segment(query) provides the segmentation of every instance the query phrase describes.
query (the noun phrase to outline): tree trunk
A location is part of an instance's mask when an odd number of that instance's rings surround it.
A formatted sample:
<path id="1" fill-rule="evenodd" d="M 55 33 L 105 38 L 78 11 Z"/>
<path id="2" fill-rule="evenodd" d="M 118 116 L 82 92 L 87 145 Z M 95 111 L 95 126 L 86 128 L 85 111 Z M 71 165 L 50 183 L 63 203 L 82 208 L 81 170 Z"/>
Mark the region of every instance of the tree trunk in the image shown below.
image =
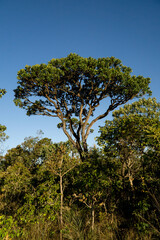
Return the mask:
<path id="1" fill-rule="evenodd" d="M 95 211 L 93 205 L 92 207 L 91 213 L 91 217 L 92 223 L 91 228 L 92 232 L 94 229 L 95 215 Z"/>
<path id="2" fill-rule="evenodd" d="M 80 156 L 81 161 L 84 162 L 85 160 L 85 154 L 81 147 L 77 147 L 78 152 Z"/>
<path id="3" fill-rule="evenodd" d="M 130 169 L 128 175 L 128 176 L 130 184 L 132 190 L 134 190 L 133 182 L 133 178 L 130 172 Z"/>
<path id="4" fill-rule="evenodd" d="M 83 142 L 83 148 L 86 155 L 88 152 L 88 147 L 86 141 Z"/>

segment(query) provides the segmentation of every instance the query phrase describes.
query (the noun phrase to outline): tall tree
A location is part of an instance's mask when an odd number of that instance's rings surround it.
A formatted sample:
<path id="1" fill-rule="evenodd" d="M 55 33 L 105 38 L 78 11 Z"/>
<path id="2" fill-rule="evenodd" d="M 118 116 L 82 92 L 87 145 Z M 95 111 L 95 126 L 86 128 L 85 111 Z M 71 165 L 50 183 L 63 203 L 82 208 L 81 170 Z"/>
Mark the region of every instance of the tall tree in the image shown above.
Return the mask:
<path id="1" fill-rule="evenodd" d="M 150 79 L 139 76 L 131 75 L 131 68 L 124 66 L 119 59 L 112 57 L 93 59 L 95 58 L 83 58 L 76 54 L 70 54 L 65 58 L 53 59 L 47 64 L 43 64 L 31 66 L 26 65 L 24 69 L 21 69 L 18 73 L 18 85 L 15 90 L 15 104 L 27 110 L 27 115 L 44 115 L 53 117 L 57 117 L 61 120 L 64 133 L 77 149 L 83 161 L 84 157 L 84 153 L 88 152 L 87 145 L 87 138 L 94 123 L 101 119 L 105 118 L 110 112 L 120 105 L 125 103 L 131 99 L 141 96 L 147 93 L 150 94 L 151 92 L 148 86 Z M 107 98 L 109 99 L 104 103 L 105 108 L 103 112 L 93 117 L 95 111 L 102 101 Z"/>

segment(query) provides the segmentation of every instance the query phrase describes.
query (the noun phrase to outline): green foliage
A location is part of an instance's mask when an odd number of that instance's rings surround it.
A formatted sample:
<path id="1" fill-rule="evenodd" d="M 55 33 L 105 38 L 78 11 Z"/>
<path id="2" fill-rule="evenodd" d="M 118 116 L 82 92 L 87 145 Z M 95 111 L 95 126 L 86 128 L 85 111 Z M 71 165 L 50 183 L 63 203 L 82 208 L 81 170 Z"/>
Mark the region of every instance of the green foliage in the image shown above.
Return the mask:
<path id="1" fill-rule="evenodd" d="M 69 153 L 70 153 L 70 147 L 67 142 L 65 143 L 61 142 L 57 144 L 52 144 L 46 148 L 46 156 L 47 160 L 45 164 L 47 169 L 53 174 L 58 176 L 62 175 L 62 177 L 64 176 L 78 164 L 79 164 L 80 161 L 78 157 L 71 157 Z"/>
<path id="2" fill-rule="evenodd" d="M 78 151 L 82 160 L 84 160 L 84 152 L 87 153 L 87 139 L 93 125 L 97 121 L 107 116 L 109 112 L 113 110 L 119 106 L 136 97 L 140 97 L 146 94 L 151 94 L 148 84 L 150 83 L 150 79 L 139 76 L 131 75 L 131 68 L 124 66 L 119 59 L 112 57 L 93 59 L 95 58 L 83 58 L 76 54 L 70 54 L 65 58 L 53 59 L 47 64 L 43 64 L 31 66 L 26 65 L 24 69 L 21 69 L 18 73 L 18 87 L 14 90 L 15 94 L 15 104 L 27 111 L 27 115 L 45 115 L 59 118 L 61 122 L 58 126 L 63 128 L 63 131 Z M 105 110 L 100 115 L 89 121 L 91 116 L 94 116 L 94 112 L 102 100 L 107 98 L 109 98 L 105 107 Z"/>
<path id="3" fill-rule="evenodd" d="M 60 199 L 63 193 L 63 227 L 62 234 L 65 239 L 104 239 L 108 240 L 117 239 L 145 239 L 150 240 L 149 235 L 158 239 L 158 224 L 159 218 L 155 206 L 156 200 L 153 205 L 153 192 L 149 193 L 152 187 L 157 201 L 159 182 L 154 182 L 159 179 L 154 167 L 151 172 L 152 180 L 149 177 L 149 169 L 145 166 L 146 173 L 142 176 L 142 168 L 140 167 L 134 176 L 134 189 L 132 191 L 126 180 L 124 182 L 120 175 L 121 163 L 119 162 L 118 155 L 114 158 L 115 154 L 112 156 L 105 151 L 94 148 L 89 150 L 88 157 L 84 162 L 80 162 L 79 158 L 71 156 L 71 149 L 69 143 L 61 143 L 53 144 L 50 139 L 45 138 L 41 139 L 29 137 L 25 139 L 25 142 L 13 149 L 9 150 L 5 157 L 6 161 L 3 166 L 0 173 L 0 199 L 1 197 L 0 210 L 1 217 L 0 226 L 1 239 L 9 238 L 14 239 L 59 239 L 59 213 L 61 204 Z M 62 188 L 62 193 L 60 190 L 60 184 L 59 180 L 61 176 L 64 176 Z M 154 163 L 158 169 L 158 162 L 154 159 Z M 148 157 L 148 152 L 144 152 L 145 156 Z M 150 157 L 152 156 L 150 147 Z"/>
<path id="4" fill-rule="evenodd" d="M 0 143 L 4 142 L 7 138 L 8 140 L 8 137 L 5 132 L 7 128 L 5 126 L 1 125 L 0 125 Z"/>
<path id="5" fill-rule="evenodd" d="M 4 89 L 0 89 L 0 99 L 6 92 L 6 90 Z"/>
<path id="6" fill-rule="evenodd" d="M 54 143 L 48 138 L 33 137 L 25 138 L 24 142 L 16 147 L 8 150 L 5 156 L 1 157 L 0 170 L 0 239 L 25 240 L 48 239 L 63 239 L 110 240 L 149 240 L 153 239 L 158 240 L 160 235 L 160 166 L 159 162 L 160 156 L 160 105 L 155 98 L 141 99 L 131 104 L 126 105 L 113 112 L 113 119 L 106 122 L 104 127 L 100 127 L 100 135 L 97 139 L 100 149 L 94 147 L 87 150 L 86 142 L 89 132 L 94 122 L 106 116 L 110 111 L 134 97 L 139 97 L 146 93 L 150 93 L 148 86 L 149 78 L 131 76 L 131 69 L 123 66 L 119 60 L 114 58 L 95 59 L 91 58 L 82 58 L 75 54 L 71 54 L 66 58 L 51 60 L 48 65 L 44 64 L 32 66 L 19 71 L 19 86 L 15 91 L 17 104 L 26 109 L 31 114 L 54 115 L 60 117 L 61 121 L 57 126 L 63 129 L 70 141 L 66 142 Z M 104 97 L 109 97 L 111 102 L 105 113 L 89 123 L 89 117 L 93 115 L 96 108 Z M 6 139 L 4 126 L 0 126 L 0 143 Z M 0 90 L 0 97 L 6 92 Z M 66 131 L 71 132 L 68 136 Z"/>
<path id="7" fill-rule="evenodd" d="M 45 236 L 47 236 L 54 230 L 51 226 L 57 219 L 57 209 L 59 209 L 59 198 L 58 187 L 52 175 L 48 172 L 44 166 L 45 156 L 45 146 L 51 144 L 51 140 L 45 138 L 40 140 L 37 138 L 30 138 L 25 139 L 24 143 L 8 151 L 3 161 L 2 168 L 0 176 L 1 183 L 0 194 L 1 199 L 0 210 L 1 215 L 7 217 L 3 221 L 2 234 L 8 234 L 8 236 L 14 239 L 16 239 L 18 233 L 21 239 L 26 239 L 30 238 L 28 234 L 28 229 L 34 228 L 39 225 L 43 228 L 45 226 L 48 230 Z M 40 239 L 40 232 L 36 231 L 36 239 Z M 8 231 L 4 230 L 8 227 Z M 45 224 L 40 224 L 43 222 Z"/>
<path id="8" fill-rule="evenodd" d="M 1 215 L 0 218 L 0 235 L 1 239 L 11 239 L 17 237 L 15 238 L 19 238 L 21 235 L 21 230 L 18 226 L 18 225 L 17 221 L 14 220 L 12 216 L 8 216 L 8 217 L 4 215 Z M 10 237 L 12 238 L 8 238 L 8 236 Z"/>
<path id="9" fill-rule="evenodd" d="M 128 105 L 126 105 L 122 108 L 113 112 L 113 121 L 106 121 L 105 127 L 100 127 L 101 136 L 97 138 L 99 144 L 103 149 L 105 155 L 111 158 L 113 162 L 119 162 L 119 178 L 122 179 L 123 186 L 122 193 L 123 198 L 122 203 L 118 206 L 129 206 L 131 213 L 137 216 L 135 226 L 137 227 L 137 231 L 142 234 L 147 234 L 152 228 L 159 236 L 159 226 L 154 219 L 159 219 L 159 191 L 160 185 L 159 176 L 160 170 L 159 166 L 160 148 L 160 103 L 157 103 L 155 98 L 151 98 L 147 99 L 143 99 Z"/>
<path id="10" fill-rule="evenodd" d="M 123 66 L 120 60 L 113 57 L 109 58 L 101 58 L 97 59 L 89 58 L 83 58 L 75 54 L 70 54 L 66 58 L 56 59 L 52 59 L 48 64 L 43 64 L 31 66 L 26 65 L 25 69 L 21 69 L 18 73 L 19 85 L 15 92 L 16 99 L 20 98 L 22 100 L 26 97 L 37 96 L 41 97 L 47 95 L 47 91 L 53 94 L 52 99 L 58 98 L 62 109 L 66 110 L 63 102 L 67 101 L 68 111 L 72 114 L 79 115 L 81 103 L 83 102 L 83 105 L 93 102 L 98 103 L 102 94 L 104 99 L 108 94 L 113 100 L 116 95 L 120 97 L 127 98 L 127 93 L 131 96 L 141 96 L 147 92 L 150 93 L 148 86 L 149 80 L 148 78 L 130 76 L 131 70 L 130 68 Z M 37 101 L 33 104 L 27 100 L 23 101 L 23 106 L 27 108 L 28 114 L 36 114 L 36 112 L 43 111 L 46 104 L 50 106 L 50 102 L 49 99 L 45 101 Z M 73 101 L 75 101 L 75 109 L 72 109 L 73 105 Z M 38 103 L 43 109 L 38 108 Z M 56 113 L 57 109 L 52 111 Z M 27 91 L 29 87 L 31 91 Z M 108 87 L 106 88 L 107 83 Z"/>
<path id="11" fill-rule="evenodd" d="M 111 156 L 120 160 L 121 164 L 123 168 L 123 174 L 134 179 L 134 175 L 139 167 L 143 164 L 143 168 L 148 165 L 152 154 L 159 154 L 160 132 L 160 104 L 154 99 L 148 98 L 150 99 L 142 99 L 132 104 L 124 106 L 124 108 L 121 108 L 113 113 L 113 117 L 114 117 L 112 121 L 106 121 L 105 126 L 100 128 L 101 135 L 97 139 L 99 144 L 103 147 L 105 152 Z"/>

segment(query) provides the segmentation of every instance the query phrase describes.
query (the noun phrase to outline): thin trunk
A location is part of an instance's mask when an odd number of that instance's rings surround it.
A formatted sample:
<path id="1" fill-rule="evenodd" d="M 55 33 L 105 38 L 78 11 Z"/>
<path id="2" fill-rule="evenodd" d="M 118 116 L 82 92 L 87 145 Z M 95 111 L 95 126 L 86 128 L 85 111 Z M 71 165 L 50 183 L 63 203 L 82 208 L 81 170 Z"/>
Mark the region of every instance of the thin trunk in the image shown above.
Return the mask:
<path id="1" fill-rule="evenodd" d="M 130 169 L 128 175 L 128 176 L 130 184 L 132 190 L 134 190 L 133 182 L 133 178 L 130 172 Z"/>
<path id="2" fill-rule="evenodd" d="M 122 166 L 121 172 L 122 176 L 123 187 L 123 191 L 124 193 L 125 183 L 125 165 L 123 161 Z"/>
<path id="3" fill-rule="evenodd" d="M 93 205 L 92 206 L 91 215 L 92 223 L 91 227 L 92 231 L 94 230 L 94 226 L 95 218 L 95 211 Z"/>
<path id="4" fill-rule="evenodd" d="M 63 179 L 61 178 L 63 178 L 61 173 L 61 169 L 60 172 L 60 192 L 61 196 L 60 207 L 60 240 L 62 240 L 62 235 L 63 221 Z"/>

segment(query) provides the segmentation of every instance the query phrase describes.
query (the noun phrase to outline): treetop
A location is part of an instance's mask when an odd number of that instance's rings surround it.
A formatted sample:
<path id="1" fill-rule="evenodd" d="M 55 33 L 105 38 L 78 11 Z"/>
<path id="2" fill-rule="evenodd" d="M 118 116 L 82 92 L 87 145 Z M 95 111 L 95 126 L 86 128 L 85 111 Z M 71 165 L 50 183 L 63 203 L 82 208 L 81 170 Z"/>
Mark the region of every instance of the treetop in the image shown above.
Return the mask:
<path id="1" fill-rule="evenodd" d="M 38 64 L 31 66 L 26 65 L 24 69 L 21 69 L 18 73 L 18 86 L 15 92 L 15 98 L 17 102 L 17 105 L 24 107 L 27 111 L 27 115 L 42 113 L 48 114 L 48 112 L 44 111 L 44 105 L 50 107 L 50 105 L 54 105 L 54 109 L 51 110 L 49 114 L 56 113 L 60 105 L 63 110 L 65 107 L 66 103 L 68 107 L 68 113 L 75 116 L 79 115 L 81 104 L 86 105 L 92 105 L 92 111 L 99 105 L 100 101 L 106 97 L 110 97 L 111 101 L 120 104 L 122 104 L 130 99 L 134 97 L 140 97 L 146 93 L 151 94 L 148 84 L 150 83 L 150 79 L 142 76 L 131 76 L 132 71 L 130 67 L 123 66 L 120 60 L 113 57 L 101 58 L 95 59 L 90 57 L 88 58 L 84 58 L 72 53 L 65 58 L 53 59 L 46 64 Z M 32 97 L 38 97 L 38 101 L 31 101 L 28 99 Z M 52 101 L 59 101 L 55 106 Z M 46 95 L 48 100 L 44 101 L 43 97 L 46 97 Z M 18 103 L 18 99 L 23 100 Z M 40 102 L 39 97 L 42 97 Z"/>

